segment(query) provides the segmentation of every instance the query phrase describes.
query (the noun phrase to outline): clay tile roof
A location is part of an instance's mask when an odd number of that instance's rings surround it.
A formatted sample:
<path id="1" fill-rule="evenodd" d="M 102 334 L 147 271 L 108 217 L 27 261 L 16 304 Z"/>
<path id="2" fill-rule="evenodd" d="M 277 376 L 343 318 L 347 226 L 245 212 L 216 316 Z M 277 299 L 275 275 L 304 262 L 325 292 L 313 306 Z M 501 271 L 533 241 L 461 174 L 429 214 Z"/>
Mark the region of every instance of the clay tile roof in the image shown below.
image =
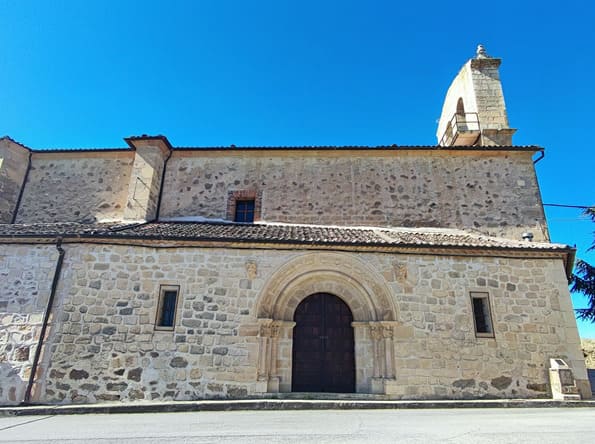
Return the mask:
<path id="1" fill-rule="evenodd" d="M 160 222 L 142 225 L 126 230 L 120 231 L 118 236 L 127 236 L 166 239 L 192 239 L 196 240 L 237 241 L 309 243 L 319 243 L 364 244 L 368 243 L 383 244 L 387 243 L 383 238 L 375 234 L 373 229 L 359 229 L 303 225 L 250 224 L 214 223 L 171 222 Z"/>
<path id="2" fill-rule="evenodd" d="M 194 146 L 182 146 L 174 147 L 174 150 L 218 151 L 221 150 L 232 150 L 239 151 L 243 150 L 252 151 L 266 150 L 270 151 L 283 150 L 324 151 L 363 150 L 424 150 L 485 151 L 540 151 L 544 149 L 542 147 L 530 145 L 526 146 L 452 146 L 422 145 L 399 145 L 394 144 L 390 145 L 366 146 L 357 145 L 333 146 L 324 145 L 322 146 L 235 146 L 237 145 L 223 146 L 200 147 Z"/>
<path id="3" fill-rule="evenodd" d="M 514 240 L 488 236 L 455 229 L 423 228 L 396 228 L 350 227 L 264 223 L 248 224 L 213 222 L 156 222 L 139 224 L 113 223 L 90 224 L 66 223 L 46 224 L 0 224 L 0 238 L 45 237 L 86 237 L 112 239 L 180 240 L 195 241 L 209 241 L 243 243 L 278 243 L 310 245 L 326 245 L 429 248 L 490 248 L 516 250 L 566 251 L 571 247 L 562 244 Z"/>
<path id="4" fill-rule="evenodd" d="M 89 235 L 95 235 L 101 233 L 109 233 L 111 228 L 116 224 L 112 223 L 106 223 L 86 224 L 66 222 L 62 223 L 44 223 L 22 224 L 0 224 L 0 237 L 51 237 L 66 236 Z"/>
<path id="5" fill-rule="evenodd" d="M 128 145 L 127 147 L 82 147 L 60 148 L 30 148 L 6 136 L 0 138 L 9 140 L 35 153 L 45 153 L 115 151 L 129 151 L 134 150 L 133 141 L 140 140 L 163 140 L 171 150 L 176 151 L 287 151 L 364 151 L 387 150 L 395 151 L 404 150 L 462 151 L 507 151 L 528 152 L 543 151 L 542 147 L 533 145 L 515 146 L 451 146 L 427 145 L 379 145 L 375 146 L 357 145 L 346 145 L 342 146 L 324 145 L 318 146 L 314 145 L 308 146 L 238 146 L 234 145 L 224 146 L 172 146 L 167 138 L 162 135 L 145 135 L 141 136 L 132 136 L 124 139 Z"/>
<path id="6" fill-rule="evenodd" d="M 132 151 L 129 147 L 122 148 L 122 147 L 73 147 L 69 148 L 42 148 L 30 149 L 34 153 L 45 153 L 49 154 L 54 153 L 65 153 L 78 152 L 82 153 L 93 152 L 109 152 Z"/>

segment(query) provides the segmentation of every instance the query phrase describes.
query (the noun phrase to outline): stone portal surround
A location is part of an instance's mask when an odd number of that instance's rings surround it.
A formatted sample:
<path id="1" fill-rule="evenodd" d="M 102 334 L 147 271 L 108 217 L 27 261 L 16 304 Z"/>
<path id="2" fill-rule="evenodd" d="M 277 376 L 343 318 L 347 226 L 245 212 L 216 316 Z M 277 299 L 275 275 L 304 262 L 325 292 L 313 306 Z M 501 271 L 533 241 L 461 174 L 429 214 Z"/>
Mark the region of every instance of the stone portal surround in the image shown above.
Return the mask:
<path id="1" fill-rule="evenodd" d="M 387 381 L 395 381 L 394 327 L 398 325 L 397 314 L 388 290 L 381 276 L 353 256 L 340 253 L 309 253 L 293 259 L 280 268 L 269 281 L 257 306 L 259 333 L 258 379 L 260 383 L 257 389 L 263 392 L 291 392 L 293 332 L 293 315 L 299 303 L 314 293 L 330 293 L 338 296 L 346 302 L 352 312 L 354 319 L 352 325 L 354 329 L 356 376 L 356 391 L 360 393 L 387 393 L 388 387 Z"/>

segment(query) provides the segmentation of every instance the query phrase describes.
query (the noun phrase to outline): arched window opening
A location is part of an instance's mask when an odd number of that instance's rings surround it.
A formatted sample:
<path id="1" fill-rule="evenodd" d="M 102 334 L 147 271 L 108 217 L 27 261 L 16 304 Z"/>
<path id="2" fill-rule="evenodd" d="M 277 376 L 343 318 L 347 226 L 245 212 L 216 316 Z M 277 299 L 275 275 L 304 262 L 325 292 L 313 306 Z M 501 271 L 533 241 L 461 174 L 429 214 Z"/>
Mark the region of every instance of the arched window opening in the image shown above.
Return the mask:
<path id="1" fill-rule="evenodd" d="M 455 120 L 456 128 L 458 132 L 463 132 L 469 130 L 468 125 L 463 99 L 459 97 L 457 104 Z"/>

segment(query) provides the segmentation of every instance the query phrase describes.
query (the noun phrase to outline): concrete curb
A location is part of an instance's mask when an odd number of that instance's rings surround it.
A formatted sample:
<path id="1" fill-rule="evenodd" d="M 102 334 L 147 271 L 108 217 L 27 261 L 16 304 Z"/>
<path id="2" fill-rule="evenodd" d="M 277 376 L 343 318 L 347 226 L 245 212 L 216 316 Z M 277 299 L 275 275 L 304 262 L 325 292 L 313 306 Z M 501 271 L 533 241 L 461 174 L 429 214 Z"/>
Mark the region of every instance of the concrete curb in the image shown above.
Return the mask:
<path id="1" fill-rule="evenodd" d="M 36 415 L 67 415 L 80 414 L 145 413 L 220 411 L 264 410 L 337 410 L 360 409 L 432 409 L 495 408 L 524 408 L 595 407 L 595 400 L 577 401 L 531 400 L 457 400 L 411 401 L 364 400 L 333 400 L 297 399 L 288 400 L 270 399 L 254 399 L 252 400 L 231 400 L 185 401 L 161 403 L 124 403 L 81 405 L 48 405 L 0 407 L 0 417 Z"/>

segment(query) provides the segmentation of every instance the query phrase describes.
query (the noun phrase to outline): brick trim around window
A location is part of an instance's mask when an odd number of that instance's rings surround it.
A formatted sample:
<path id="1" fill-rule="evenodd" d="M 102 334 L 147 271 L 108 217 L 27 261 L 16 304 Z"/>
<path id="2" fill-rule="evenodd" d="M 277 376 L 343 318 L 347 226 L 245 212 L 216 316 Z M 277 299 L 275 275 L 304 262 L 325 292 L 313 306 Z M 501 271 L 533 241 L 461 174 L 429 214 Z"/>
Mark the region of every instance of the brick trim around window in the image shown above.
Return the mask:
<path id="1" fill-rule="evenodd" d="M 236 205 L 236 201 L 249 200 L 254 200 L 254 221 L 257 221 L 261 219 L 261 211 L 262 191 L 250 190 L 237 190 L 228 192 L 227 200 L 226 219 L 232 221 L 235 219 Z"/>

